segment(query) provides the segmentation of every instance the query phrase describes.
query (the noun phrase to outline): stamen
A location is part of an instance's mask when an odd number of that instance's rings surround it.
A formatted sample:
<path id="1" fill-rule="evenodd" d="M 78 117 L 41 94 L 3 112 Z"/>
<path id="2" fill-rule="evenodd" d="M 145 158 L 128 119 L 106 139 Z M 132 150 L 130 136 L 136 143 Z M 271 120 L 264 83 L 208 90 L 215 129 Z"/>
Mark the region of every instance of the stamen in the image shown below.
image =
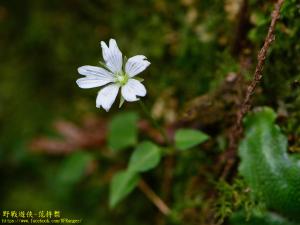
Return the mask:
<path id="1" fill-rule="evenodd" d="M 115 73 L 116 79 L 116 81 L 120 83 L 121 85 L 125 85 L 127 83 L 128 79 L 128 75 L 125 73 L 121 72 L 116 74 Z"/>

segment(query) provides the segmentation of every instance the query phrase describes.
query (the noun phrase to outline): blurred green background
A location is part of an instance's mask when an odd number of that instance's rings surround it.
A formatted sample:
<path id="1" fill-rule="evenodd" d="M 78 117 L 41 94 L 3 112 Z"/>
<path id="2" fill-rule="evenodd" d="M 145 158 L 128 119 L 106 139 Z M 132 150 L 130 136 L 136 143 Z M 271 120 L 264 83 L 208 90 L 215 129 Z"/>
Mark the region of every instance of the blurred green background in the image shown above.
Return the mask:
<path id="1" fill-rule="evenodd" d="M 184 223 L 172 219 L 164 221 L 155 208 L 138 190 L 114 210 L 108 209 L 108 182 L 107 173 L 114 168 L 110 160 L 103 156 L 100 149 L 92 145 L 75 145 L 63 152 L 52 154 L 47 151 L 31 151 L 32 142 L 40 137 L 44 137 L 64 140 L 63 136 L 52 125 L 57 121 L 68 121 L 81 127 L 85 119 L 108 122 L 119 110 L 116 102 L 109 114 L 95 107 L 96 89 L 83 90 L 77 87 L 75 81 L 79 78 L 77 67 L 84 65 L 99 65 L 98 61 L 102 60 L 100 41 L 115 38 L 123 54 L 128 57 L 139 54 L 146 55 L 152 65 L 142 74 L 149 95 L 143 100 L 150 106 L 164 93 L 169 90 L 176 105 L 175 111 L 180 111 L 187 101 L 203 94 L 213 92 L 229 73 L 242 73 L 247 80 L 252 73 L 255 65 L 255 56 L 263 41 L 270 18 L 273 1 L 247 1 L 247 20 L 244 31 L 238 37 L 239 21 L 239 10 L 244 1 L 232 0 L 131 0 L 127 1 L 79 0 L 0 0 L 0 9 L 0 175 L 1 179 L 0 194 L 0 209 L 61 210 L 64 216 L 83 219 L 83 224 L 91 225 L 100 224 L 173 224 L 201 224 L 201 216 L 197 209 L 201 201 L 203 188 L 193 184 L 192 178 L 199 175 L 199 167 L 204 164 L 210 164 L 213 157 L 198 151 L 181 156 L 175 170 L 175 183 L 172 190 L 172 207 L 184 215 Z M 261 96 L 257 101 L 278 108 L 283 104 L 291 113 L 290 121 L 284 124 L 285 132 L 299 134 L 299 88 L 292 89 L 300 77 L 299 16 L 299 3 L 292 0 L 285 5 L 281 21 L 277 29 L 278 36 L 265 70 L 266 75 Z M 160 173 L 161 167 L 147 176 L 152 187 L 159 193 Z M 139 111 L 138 105 L 126 103 L 120 111 Z M 224 138 L 223 132 L 209 128 L 208 132 L 211 136 Z M 216 155 L 222 147 L 214 143 L 215 147 L 211 154 Z M 241 57 L 247 55 L 246 65 L 241 63 Z M 119 157 L 120 161 L 126 154 Z M 282 61 L 289 61 L 288 65 Z"/>

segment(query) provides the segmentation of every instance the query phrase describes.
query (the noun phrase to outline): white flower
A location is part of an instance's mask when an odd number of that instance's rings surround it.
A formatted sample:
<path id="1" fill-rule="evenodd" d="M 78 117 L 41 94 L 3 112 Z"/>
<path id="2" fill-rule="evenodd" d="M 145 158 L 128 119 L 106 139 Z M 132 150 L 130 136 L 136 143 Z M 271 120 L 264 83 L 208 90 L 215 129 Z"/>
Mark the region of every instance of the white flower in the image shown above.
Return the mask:
<path id="1" fill-rule="evenodd" d="M 79 74 L 86 76 L 77 80 L 76 82 L 80 88 L 85 88 L 83 89 L 98 87 L 102 86 L 107 85 L 99 91 L 96 100 L 96 107 L 101 108 L 101 107 L 108 111 L 111 107 L 117 96 L 119 90 L 121 87 L 121 94 L 124 100 L 131 102 L 139 100 L 138 96 L 139 97 L 144 97 L 146 94 L 146 90 L 144 86 L 141 82 L 133 77 L 145 70 L 150 64 L 146 57 L 142 55 L 137 55 L 128 59 L 125 65 L 123 65 L 123 59 L 122 54 L 118 47 L 116 42 L 114 39 L 110 39 L 108 47 L 105 42 L 101 41 L 102 52 L 105 63 L 105 68 L 98 67 L 92 66 L 83 66 L 78 68 Z"/>

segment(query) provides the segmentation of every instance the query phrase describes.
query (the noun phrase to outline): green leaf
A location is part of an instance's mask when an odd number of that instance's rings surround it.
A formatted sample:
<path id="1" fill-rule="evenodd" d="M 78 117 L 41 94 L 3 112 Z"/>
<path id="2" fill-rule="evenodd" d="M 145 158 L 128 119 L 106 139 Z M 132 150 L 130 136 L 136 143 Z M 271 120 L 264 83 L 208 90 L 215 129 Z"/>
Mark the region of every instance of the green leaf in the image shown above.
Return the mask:
<path id="1" fill-rule="evenodd" d="M 193 147 L 205 141 L 209 138 L 206 134 L 200 131 L 192 129 L 180 129 L 176 131 L 175 136 L 175 146 L 180 150 L 185 150 Z"/>
<path id="2" fill-rule="evenodd" d="M 89 163 L 91 162 L 93 158 L 92 157 L 89 153 L 85 152 L 75 152 L 67 158 L 66 159 L 63 163 L 58 175 L 58 178 L 61 182 L 73 184 L 78 182 L 83 176 Z"/>
<path id="3" fill-rule="evenodd" d="M 266 107 L 257 112 L 250 114 L 245 120 L 245 137 L 239 147 L 239 155 L 241 159 L 239 170 L 240 173 L 245 179 L 255 196 L 266 203 L 268 207 L 282 215 L 300 222 L 300 165 L 298 160 L 287 153 L 287 139 L 281 132 L 279 128 L 275 123 L 276 113 L 271 109 Z"/>
<path id="4" fill-rule="evenodd" d="M 289 221 L 285 218 L 277 214 L 269 212 L 260 213 L 256 213 L 249 218 L 247 218 L 245 213 L 242 211 L 241 211 L 233 214 L 230 219 L 230 225 L 296 225 L 296 224 Z"/>
<path id="5" fill-rule="evenodd" d="M 119 114 L 113 118 L 111 122 L 109 127 L 108 140 L 109 146 L 114 150 L 119 150 L 135 145 L 137 141 L 137 123 L 138 117 L 136 113 L 126 112 L 128 113 L 123 113 Z"/>
<path id="6" fill-rule="evenodd" d="M 145 141 L 138 145 L 137 147 L 131 156 L 129 163 L 128 169 L 131 171 L 140 172 L 144 172 L 149 170 L 155 167 L 159 164 L 161 157 L 161 151 L 159 147 L 151 142 L 147 141 Z"/>
<path id="7" fill-rule="evenodd" d="M 93 158 L 89 153 L 79 151 L 81 152 L 76 152 L 70 155 L 66 158 L 61 166 L 61 168 L 59 168 L 57 176 L 53 179 L 53 176 L 51 179 L 51 183 L 53 187 L 55 192 L 60 196 L 63 197 L 63 196 L 68 197 L 67 195 L 73 187 L 75 185 L 84 177 L 87 168 L 89 164 L 93 159 Z"/>
<path id="8" fill-rule="evenodd" d="M 109 204 L 111 208 L 113 208 L 122 200 L 129 194 L 132 192 L 138 183 L 139 179 L 139 177 L 137 173 L 130 171 L 126 170 L 128 171 L 123 171 L 116 173 L 112 179 L 110 186 L 110 195 Z"/>

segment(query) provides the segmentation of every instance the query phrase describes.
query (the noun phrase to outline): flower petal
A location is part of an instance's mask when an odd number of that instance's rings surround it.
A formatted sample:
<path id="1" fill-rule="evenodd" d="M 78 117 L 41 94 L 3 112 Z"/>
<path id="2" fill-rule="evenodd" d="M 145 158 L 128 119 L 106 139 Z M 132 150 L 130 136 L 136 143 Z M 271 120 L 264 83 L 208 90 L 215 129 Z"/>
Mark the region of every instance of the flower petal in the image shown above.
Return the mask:
<path id="1" fill-rule="evenodd" d="M 138 74 L 147 68 L 150 64 L 150 63 L 145 56 L 141 55 L 139 55 L 129 58 L 125 66 L 125 72 L 131 77 L 132 77 Z"/>
<path id="2" fill-rule="evenodd" d="M 101 41 L 101 44 L 103 57 L 107 66 L 113 73 L 120 72 L 122 68 L 122 54 L 118 47 L 116 42 L 114 39 L 110 39 L 109 43 L 109 47 L 107 46 L 105 42 Z"/>
<path id="3" fill-rule="evenodd" d="M 113 82 L 113 74 L 108 71 L 102 68 L 93 66 L 81 66 L 83 67 L 79 67 L 78 70 L 79 74 L 87 76 L 85 78 L 81 78 L 76 81 L 76 82 L 80 88 L 92 88 L 102 86 L 108 83 Z"/>
<path id="4" fill-rule="evenodd" d="M 142 96 L 142 97 L 146 95 L 146 90 L 143 84 L 137 80 L 133 79 L 129 79 L 127 83 L 123 86 L 122 87 L 121 91 L 122 95 L 126 101 L 131 102 L 139 100 L 140 99 L 135 96 Z"/>
<path id="5" fill-rule="evenodd" d="M 112 84 L 110 85 L 109 85 L 100 90 L 96 99 L 96 107 L 99 108 L 103 108 L 108 112 L 116 98 L 120 86 L 117 84 Z"/>

